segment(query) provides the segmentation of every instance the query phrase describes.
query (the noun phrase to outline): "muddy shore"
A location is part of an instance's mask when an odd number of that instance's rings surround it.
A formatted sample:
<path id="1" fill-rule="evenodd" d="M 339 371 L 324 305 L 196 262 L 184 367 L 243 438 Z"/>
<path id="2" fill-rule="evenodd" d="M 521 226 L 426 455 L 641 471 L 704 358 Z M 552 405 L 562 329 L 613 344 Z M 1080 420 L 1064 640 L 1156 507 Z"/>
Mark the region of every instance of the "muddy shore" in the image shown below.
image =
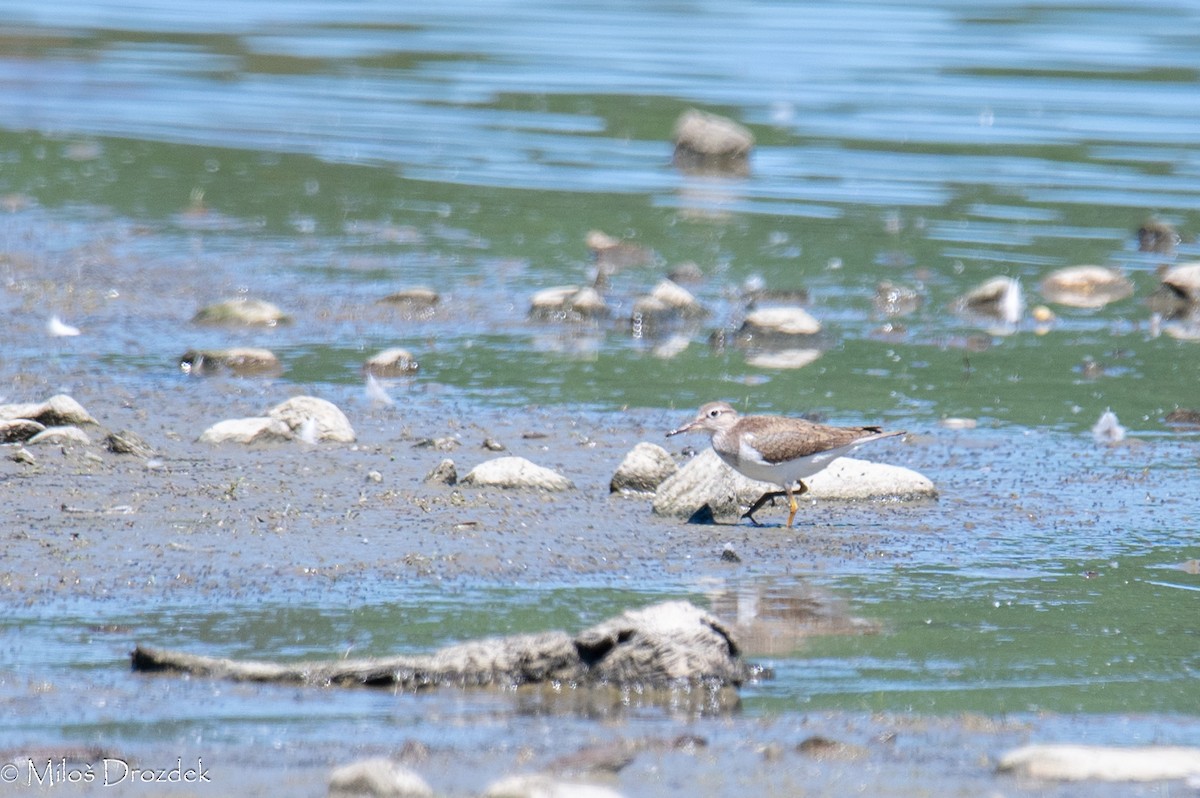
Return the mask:
<path id="1" fill-rule="evenodd" d="M 969 469 L 948 470 L 981 457 L 1004 462 L 1004 450 L 993 437 L 928 429 L 889 451 L 889 461 L 927 472 L 944 492 L 940 503 L 846 505 L 819 503 L 805 506 L 796 529 L 689 524 L 652 515 L 648 499 L 610 496 L 607 483 L 624 454 L 640 440 L 658 441 L 683 412 L 565 413 L 558 408 L 467 410 L 420 387 L 398 392 L 396 407 L 373 406 L 355 389 L 323 393 L 346 411 L 359 435 L 356 444 L 211 446 L 195 442 L 202 428 L 223 418 L 257 414 L 302 388 L 269 382 L 179 379 L 143 393 L 100 381 L 69 386 L 72 394 L 108 430 L 132 429 L 156 451 L 151 458 L 113 454 L 93 445 L 30 447 L 35 463 L 0 458 L 8 517 L 2 582 L 9 600 L 25 608 L 84 602 L 96 613 L 94 632 L 110 650 L 148 641 L 137 627 L 103 630 L 105 607 L 172 605 L 244 606 L 259 601 L 377 603 L 404 586 L 431 590 L 475 587 L 611 586 L 674 583 L 718 593 L 727 581 L 827 572 L 885 562 L 901 564 L 927 550 L 954 546 L 963 512 L 1004 516 L 999 495 L 971 495 Z M 187 756 L 202 757 L 224 786 L 242 795 L 322 795 L 330 768 L 367 756 L 391 756 L 420 772 L 440 793 L 472 795 L 507 773 L 562 769 L 561 760 L 616 745 L 633 753 L 619 773 L 584 774 L 628 795 L 765 793 L 838 795 L 854 789 L 880 794 L 1156 794 L 1152 788 L 1046 786 L 992 773 L 1002 751 L 1044 736 L 1083 734 L 1086 720 L 1054 715 L 1006 718 L 896 716 L 843 712 L 702 718 L 620 701 L 606 707 L 483 692 L 448 697 L 372 695 L 331 690 L 225 685 L 124 673 L 129 663 L 113 660 L 113 678 L 137 678 L 142 690 L 168 703 L 203 690 L 236 692 L 246 702 L 277 701 L 284 690 L 302 705 L 396 701 L 401 714 L 426 718 L 404 745 L 335 742 L 313 732 L 263 745 L 189 744 Z M 429 485 L 422 477 L 446 456 L 465 468 L 496 454 L 483 447 L 485 438 L 568 476 L 577 488 L 556 495 Z M 106 742 L 80 754 L 75 743 L 35 740 L 4 753 L 19 764 L 31 756 L 122 757 L 152 764 L 181 757 L 180 746 Z M 46 691 L 69 698 L 72 686 L 39 681 L 31 674 L 9 674 L 32 681 L 8 700 L 16 708 Z M 833 597 L 825 597 L 831 610 L 811 630 L 845 632 L 854 622 Z M 427 744 L 428 728 L 477 724 L 458 744 Z M 20 386 L 34 400 L 59 388 L 35 383 Z M 118 785 L 103 794 L 147 794 L 141 785 Z M 449 452 L 424 444 L 448 436 L 460 442 Z M 770 655 L 750 634 L 747 655 Z M 213 794 L 196 785 L 170 794 Z M 730 546 L 742 561 L 721 558 Z M 473 709 L 457 719 L 453 706 Z"/>

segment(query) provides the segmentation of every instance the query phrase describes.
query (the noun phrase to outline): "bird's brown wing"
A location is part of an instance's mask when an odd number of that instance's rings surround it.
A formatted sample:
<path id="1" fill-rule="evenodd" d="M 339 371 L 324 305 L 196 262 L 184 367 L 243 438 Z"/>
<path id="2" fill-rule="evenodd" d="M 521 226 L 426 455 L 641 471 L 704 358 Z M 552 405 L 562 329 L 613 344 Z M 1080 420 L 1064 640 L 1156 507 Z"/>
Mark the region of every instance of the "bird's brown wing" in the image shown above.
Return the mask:
<path id="1" fill-rule="evenodd" d="M 882 432 L 879 426 L 853 427 L 839 427 L 819 424 L 801 419 L 756 416 L 740 419 L 740 428 L 743 434 L 750 434 L 755 448 L 760 452 L 764 461 L 773 464 L 846 446 L 863 437 Z"/>

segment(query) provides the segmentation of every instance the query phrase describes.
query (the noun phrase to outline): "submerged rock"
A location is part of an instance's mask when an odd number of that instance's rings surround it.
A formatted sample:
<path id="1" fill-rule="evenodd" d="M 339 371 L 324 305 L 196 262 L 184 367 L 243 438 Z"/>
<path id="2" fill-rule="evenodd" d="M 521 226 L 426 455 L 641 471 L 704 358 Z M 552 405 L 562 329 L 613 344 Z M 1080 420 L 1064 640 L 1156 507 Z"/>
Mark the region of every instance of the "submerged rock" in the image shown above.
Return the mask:
<path id="1" fill-rule="evenodd" d="M 598 230 L 587 232 L 586 245 L 601 274 L 612 274 L 622 269 L 648 265 L 655 260 L 654 252 L 649 248 L 627 240 L 617 238 Z"/>
<path id="2" fill-rule="evenodd" d="M 441 301 L 440 295 L 433 289 L 422 286 L 416 286 L 394 292 L 380 299 L 379 303 L 401 306 L 403 310 L 419 312 L 431 312 Z"/>
<path id="3" fill-rule="evenodd" d="M 369 685 L 416 691 L 438 686 L 510 688 L 533 685 L 553 685 L 556 693 L 563 689 L 610 687 L 637 692 L 640 698 L 659 691 L 663 699 L 692 694 L 700 687 L 717 692 L 740 685 L 761 672 L 741 659 L 740 650 L 724 626 L 714 616 L 686 602 L 674 601 L 625 612 L 574 636 L 558 631 L 485 638 L 447 646 L 430 654 L 351 660 L 337 657 L 322 661 L 277 663 L 258 661 L 238 661 L 138 645 L 131 656 L 134 670 L 169 671 L 244 681 L 351 686 Z"/>
<path id="4" fill-rule="evenodd" d="M 592 287 L 558 286 L 539 291 L 532 297 L 529 315 L 532 319 L 544 321 L 581 321 L 602 318 L 608 315 L 608 306 L 599 291 Z"/>
<path id="5" fill-rule="evenodd" d="M 785 349 L 770 350 L 751 353 L 746 356 L 746 364 L 756 368 L 775 370 L 803 368 L 821 357 L 823 351 L 813 348 L 783 348 Z"/>
<path id="6" fill-rule="evenodd" d="M 482 487 L 495 487 L 513 489 L 527 489 L 549 491 L 560 491 L 569 489 L 574 487 L 573 483 L 553 470 L 539 466 L 524 458 L 516 456 L 506 456 L 483 462 L 476 466 L 461 479 L 461 484 Z"/>
<path id="7" fill-rule="evenodd" d="M 655 334 L 660 326 L 705 316 L 707 312 L 689 291 L 669 280 L 664 279 L 648 294 L 637 299 L 634 303 L 630 317 L 631 328 L 636 338 Z"/>
<path id="8" fill-rule="evenodd" d="M 990 279 L 980 284 L 956 300 L 955 307 L 957 311 L 989 317 L 1010 325 L 1018 324 L 1024 313 L 1025 303 L 1023 294 L 1019 281 L 1012 278 L 1000 276 Z"/>
<path id="9" fill-rule="evenodd" d="M 715 173 L 726 173 L 734 175 L 747 175 L 750 170 L 749 160 L 755 141 L 753 134 L 744 126 L 726 117 L 690 108 L 677 119 L 673 133 L 675 147 L 673 161 L 676 167 L 686 172 Z"/>
<path id="10" fill-rule="evenodd" d="M 653 494 L 658 485 L 677 471 L 678 467 L 667 451 L 661 446 L 648 442 L 639 442 L 625 457 L 610 480 L 610 493 L 639 494 Z"/>
<path id="11" fill-rule="evenodd" d="M 230 349 L 212 350 L 190 350 L 180 357 L 179 366 L 182 373 L 194 376 L 204 376 L 226 372 L 241 376 L 277 374 L 282 370 L 277 356 L 268 349 L 251 347 L 235 347 Z"/>
<path id="12" fill-rule="evenodd" d="M 314 440 L 347 443 L 355 442 L 356 438 L 353 428 L 344 413 L 334 404 L 326 400 L 310 396 L 296 396 L 268 410 L 268 416 L 284 421 L 292 431 L 298 433 L 303 429 L 312 429 Z"/>
<path id="13" fill-rule="evenodd" d="M 1147 301 L 1152 310 L 1168 318 L 1180 316 L 1195 312 L 1200 305 L 1200 262 L 1190 262 L 1171 267 L 1161 277 L 1160 285 Z"/>
<path id="14" fill-rule="evenodd" d="M 725 464 L 711 448 L 706 448 L 657 488 L 652 507 L 655 514 L 688 519 L 706 506 L 716 518 L 740 518 L 744 509 L 766 492 L 779 490 L 778 486 L 749 479 Z M 915 501 L 937 498 L 938 491 L 930 479 L 910 469 L 842 456 L 804 483 L 810 488 L 801 501 L 821 500 L 834 501 L 863 501 L 874 500 Z"/>
<path id="15" fill-rule="evenodd" d="M 922 299 L 921 295 L 914 289 L 887 281 L 878 284 L 873 300 L 873 304 L 877 313 L 887 317 L 894 317 L 907 315 L 913 312 L 920 306 Z"/>
<path id="16" fill-rule="evenodd" d="M 815 335 L 821 331 L 821 325 L 814 317 L 801 307 L 795 306 L 770 306 L 757 308 L 748 313 L 739 331 L 739 335 L 745 338 L 751 338 L 779 336 L 802 336 Z"/>
<path id="17" fill-rule="evenodd" d="M 200 310 L 193 318 L 193 322 L 205 324 L 232 324 L 252 326 L 274 326 L 290 322 L 291 318 L 282 312 L 279 307 L 267 301 L 248 298 L 237 298 L 210 305 Z"/>
<path id="18" fill-rule="evenodd" d="M 384 350 L 372 356 L 364 363 L 363 368 L 364 373 L 378 377 L 389 377 L 408 376 L 416 373 L 419 369 L 419 364 L 410 351 L 403 348 L 396 347 Z"/>
<path id="19" fill-rule="evenodd" d="M 1174 252 L 1181 239 L 1173 226 L 1163 220 L 1152 218 L 1146 221 L 1137 231 L 1138 247 L 1139 251 L 1169 254 Z"/>
<path id="20" fill-rule="evenodd" d="M 1131 296 L 1134 290 L 1133 283 L 1117 269 L 1093 265 L 1080 265 L 1057 270 L 1046 277 L 1039 286 L 1045 300 L 1068 306 L 1082 308 L 1097 308 Z"/>
<path id="21" fill-rule="evenodd" d="M 334 769 L 329 776 L 329 798 L 426 798 L 433 796 L 434 792 L 427 782 L 419 775 L 398 763 L 386 758 L 374 758 L 357 761 Z"/>
<path id="22" fill-rule="evenodd" d="M 1200 776 L 1200 748 L 1177 746 L 1134 746 L 1126 747 L 1062 744 L 1037 744 L 1014 749 L 1002 757 L 997 768 L 999 772 L 1010 773 L 1029 778 L 1063 781 L 1077 781 L 1140 782 L 1178 780 Z"/>

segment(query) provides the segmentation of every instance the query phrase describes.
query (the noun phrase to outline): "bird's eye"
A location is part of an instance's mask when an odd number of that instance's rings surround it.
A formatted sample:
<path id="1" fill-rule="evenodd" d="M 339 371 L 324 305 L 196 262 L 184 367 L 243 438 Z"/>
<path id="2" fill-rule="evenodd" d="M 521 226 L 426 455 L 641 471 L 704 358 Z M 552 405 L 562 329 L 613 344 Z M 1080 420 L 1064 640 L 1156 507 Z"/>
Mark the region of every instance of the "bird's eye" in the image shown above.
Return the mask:
<path id="1" fill-rule="evenodd" d="M 719 408 L 715 408 L 710 410 L 708 414 L 710 418 L 716 418 L 721 415 L 721 411 Z"/>

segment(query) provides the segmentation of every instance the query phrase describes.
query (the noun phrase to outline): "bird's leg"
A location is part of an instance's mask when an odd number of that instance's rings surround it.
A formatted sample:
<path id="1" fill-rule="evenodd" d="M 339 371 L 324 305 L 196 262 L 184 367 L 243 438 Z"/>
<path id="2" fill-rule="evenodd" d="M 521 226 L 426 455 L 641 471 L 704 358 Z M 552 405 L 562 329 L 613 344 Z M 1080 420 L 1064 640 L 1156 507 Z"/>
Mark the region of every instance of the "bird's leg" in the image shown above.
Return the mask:
<path id="1" fill-rule="evenodd" d="M 790 511 L 787 523 L 788 529 L 792 528 L 794 518 L 798 510 L 798 503 L 795 497 L 804 494 L 808 490 L 806 485 L 802 481 L 798 481 L 798 489 L 794 494 L 790 486 L 785 488 L 786 495 L 789 500 L 789 509 Z"/>
<path id="2" fill-rule="evenodd" d="M 762 526 L 753 516 L 753 513 L 759 510 L 766 502 L 770 501 L 773 503 L 776 498 L 786 495 L 783 491 L 771 491 L 763 494 L 740 518 L 747 518 L 756 526 Z"/>

